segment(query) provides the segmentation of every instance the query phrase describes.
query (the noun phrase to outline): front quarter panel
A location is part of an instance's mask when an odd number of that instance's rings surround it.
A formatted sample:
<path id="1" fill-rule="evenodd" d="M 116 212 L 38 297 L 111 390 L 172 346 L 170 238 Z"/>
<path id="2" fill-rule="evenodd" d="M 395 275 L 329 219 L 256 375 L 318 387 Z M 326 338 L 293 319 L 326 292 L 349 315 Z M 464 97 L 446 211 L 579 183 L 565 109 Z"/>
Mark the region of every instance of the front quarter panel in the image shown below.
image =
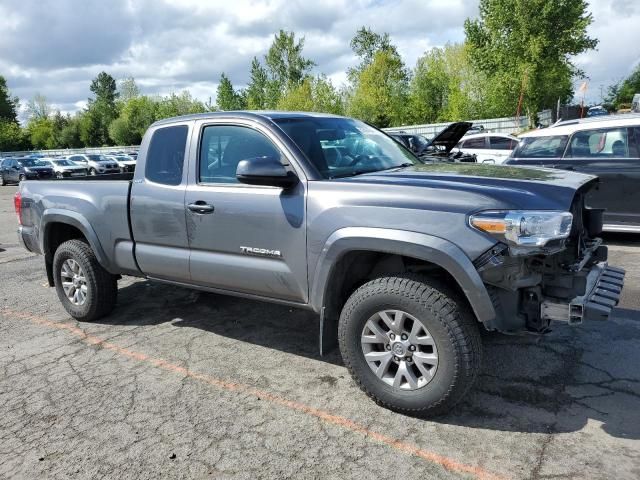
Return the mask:
<path id="1" fill-rule="evenodd" d="M 430 235 L 412 232 L 380 228 L 351 227 L 341 229 L 333 233 L 327 241 L 320 256 L 312 285 L 312 303 L 315 310 L 319 311 L 323 305 L 325 294 L 331 278 L 332 268 L 344 253 L 356 250 L 364 250 L 403 255 L 433 263 L 441 267 L 453 276 L 467 298 L 478 320 L 482 322 L 489 322 L 495 318 L 495 312 L 492 302 L 482 281 L 471 261 L 459 247 L 447 240 Z"/>

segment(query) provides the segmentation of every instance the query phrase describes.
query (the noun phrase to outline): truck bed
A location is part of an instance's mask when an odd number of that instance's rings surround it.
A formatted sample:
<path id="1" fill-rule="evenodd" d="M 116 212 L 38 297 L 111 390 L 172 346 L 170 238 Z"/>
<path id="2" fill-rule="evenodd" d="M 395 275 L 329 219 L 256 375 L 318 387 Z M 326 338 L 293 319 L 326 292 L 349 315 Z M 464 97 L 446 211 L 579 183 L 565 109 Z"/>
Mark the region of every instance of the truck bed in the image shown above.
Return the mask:
<path id="1" fill-rule="evenodd" d="M 122 173 L 65 179 L 23 181 L 20 186 L 20 192 L 22 199 L 22 237 L 28 249 L 37 253 L 47 254 L 41 250 L 45 238 L 51 231 L 49 227 L 60 222 L 68 224 L 82 232 L 96 252 L 105 262 L 105 266 L 112 271 L 137 271 L 133 255 L 133 239 L 131 234 L 129 216 L 129 197 L 133 173 Z"/>

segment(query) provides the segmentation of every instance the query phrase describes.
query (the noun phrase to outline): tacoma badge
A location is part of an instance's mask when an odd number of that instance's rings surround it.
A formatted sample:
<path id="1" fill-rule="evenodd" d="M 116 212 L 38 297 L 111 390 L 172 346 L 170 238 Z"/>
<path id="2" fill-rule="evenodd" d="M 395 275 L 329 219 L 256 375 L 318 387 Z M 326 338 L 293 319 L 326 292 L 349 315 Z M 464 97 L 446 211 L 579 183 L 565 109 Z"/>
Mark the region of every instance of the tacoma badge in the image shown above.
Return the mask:
<path id="1" fill-rule="evenodd" d="M 259 248 L 240 246 L 241 253 L 252 255 L 268 256 L 275 257 L 281 257 L 282 255 L 280 251 L 278 250 Z"/>

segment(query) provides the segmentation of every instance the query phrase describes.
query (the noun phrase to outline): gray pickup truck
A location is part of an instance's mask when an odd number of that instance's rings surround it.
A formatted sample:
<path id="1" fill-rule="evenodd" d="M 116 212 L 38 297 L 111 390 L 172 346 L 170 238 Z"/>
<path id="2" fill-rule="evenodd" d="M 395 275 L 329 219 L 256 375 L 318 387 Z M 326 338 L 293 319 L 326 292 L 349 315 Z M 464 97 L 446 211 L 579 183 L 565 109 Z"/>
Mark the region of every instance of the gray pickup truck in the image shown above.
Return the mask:
<path id="1" fill-rule="evenodd" d="M 604 212 L 584 206 L 585 194 L 598 183 L 596 177 L 560 170 L 422 161 L 381 131 L 354 119 L 320 114 L 271 112 L 220 112 L 174 118 L 154 123 L 143 138 L 135 173 L 74 180 L 23 181 L 15 198 L 20 240 L 28 250 L 44 255 L 48 279 L 69 314 L 80 321 L 93 321 L 110 313 L 116 304 L 118 278 L 129 275 L 180 286 L 286 304 L 319 313 L 321 353 L 338 343 L 344 362 L 360 387 L 381 405 L 407 414 L 426 415 L 446 411 L 462 398 L 475 380 L 481 361 L 481 329 L 517 334 L 548 332 L 552 320 L 570 324 L 607 319 L 621 293 L 624 271 L 607 266 L 607 249 L 598 237 Z"/>

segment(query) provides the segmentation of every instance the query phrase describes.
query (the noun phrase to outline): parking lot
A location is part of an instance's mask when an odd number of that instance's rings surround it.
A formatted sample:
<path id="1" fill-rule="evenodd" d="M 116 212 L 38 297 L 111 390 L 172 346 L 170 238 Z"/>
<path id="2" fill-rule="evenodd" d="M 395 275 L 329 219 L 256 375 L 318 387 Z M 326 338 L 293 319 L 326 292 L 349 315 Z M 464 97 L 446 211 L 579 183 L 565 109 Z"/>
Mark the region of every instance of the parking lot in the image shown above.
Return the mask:
<path id="1" fill-rule="evenodd" d="M 95 324 L 78 323 L 68 316 L 47 283 L 42 259 L 22 250 L 17 243 L 12 197 L 17 187 L 0 187 L 0 477 L 27 478 L 422 478 L 640 478 L 640 237 L 607 235 L 611 263 L 628 270 L 623 299 L 612 320 L 573 328 L 560 325 L 545 338 L 486 335 L 482 373 L 472 393 L 448 415 L 430 421 L 403 416 L 378 407 L 357 388 L 342 365 L 337 351 L 320 358 L 317 346 L 318 319 L 312 314 L 288 308 L 128 279 L 120 280 L 119 303 L 113 314 Z"/>

